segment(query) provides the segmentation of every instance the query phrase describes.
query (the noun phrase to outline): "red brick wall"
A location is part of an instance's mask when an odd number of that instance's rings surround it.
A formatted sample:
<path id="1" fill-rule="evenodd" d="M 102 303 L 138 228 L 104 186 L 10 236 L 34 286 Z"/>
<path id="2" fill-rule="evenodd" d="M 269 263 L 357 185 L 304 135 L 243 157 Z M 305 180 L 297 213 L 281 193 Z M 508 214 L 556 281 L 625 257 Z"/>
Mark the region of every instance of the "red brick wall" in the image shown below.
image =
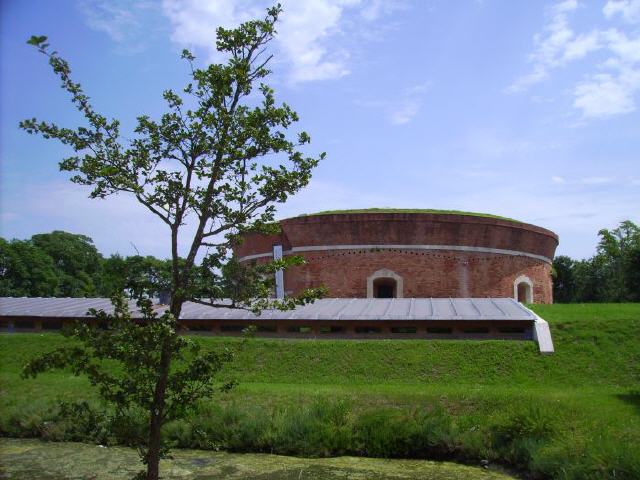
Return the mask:
<path id="1" fill-rule="evenodd" d="M 234 252 L 237 257 L 241 258 L 248 255 L 266 253 L 272 253 L 273 245 L 278 244 L 283 245 L 283 249 L 289 249 L 290 245 L 283 236 L 277 235 L 269 236 L 252 233 L 246 235 L 242 243 L 234 247 Z"/>
<path id="2" fill-rule="evenodd" d="M 526 275 L 534 284 L 534 303 L 552 303 L 551 267 L 547 263 L 526 257 L 486 254 L 470 254 L 458 252 L 427 252 L 415 250 L 400 250 L 360 251 L 348 250 L 328 252 L 308 252 L 303 254 L 307 265 L 293 268 L 285 272 L 285 289 L 288 294 L 295 294 L 306 288 L 323 285 L 329 289 L 328 297 L 351 298 L 367 297 L 367 278 L 380 269 L 388 268 L 403 278 L 403 294 L 404 298 L 442 297 L 513 297 L 513 283 L 519 275 Z"/>
<path id="3" fill-rule="evenodd" d="M 367 278 L 379 269 L 389 269 L 404 278 L 403 297 L 513 297 L 513 282 L 520 275 L 527 276 L 534 284 L 533 294 L 535 303 L 552 303 L 551 266 L 544 261 L 524 256 L 450 251 L 432 251 L 404 249 L 382 249 L 378 250 L 336 250 L 305 252 L 306 265 L 285 272 L 285 289 L 288 294 L 295 294 L 305 288 L 324 285 L 328 288 L 330 297 L 367 297 Z M 298 246 L 363 245 L 449 245 L 492 248 L 517 251 L 553 258 L 559 240 L 554 233 L 533 225 L 496 219 L 458 215 L 424 214 L 345 214 L 298 217 L 281 221 L 282 233 L 277 236 L 250 235 L 236 250 L 237 257 L 271 252 L 272 244 L 281 243 L 285 250 Z"/>
<path id="4" fill-rule="evenodd" d="M 283 234 L 292 246 L 303 245 L 358 244 L 427 244 L 475 246 L 517 250 L 552 257 L 558 242 L 557 237 L 554 233 L 536 226 L 522 223 L 490 218 L 459 215 L 427 214 L 343 214 L 297 217 L 281 221 Z"/>

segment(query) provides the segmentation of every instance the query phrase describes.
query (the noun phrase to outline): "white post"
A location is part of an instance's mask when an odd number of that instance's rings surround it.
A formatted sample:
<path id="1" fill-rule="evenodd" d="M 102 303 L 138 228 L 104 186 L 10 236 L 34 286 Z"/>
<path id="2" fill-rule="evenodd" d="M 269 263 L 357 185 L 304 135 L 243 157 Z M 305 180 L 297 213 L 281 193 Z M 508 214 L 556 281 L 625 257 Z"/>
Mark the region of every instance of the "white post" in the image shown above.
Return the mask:
<path id="1" fill-rule="evenodd" d="M 276 298 L 280 299 L 284 298 L 284 278 L 282 269 L 278 269 L 275 273 L 275 290 Z M 273 245 L 273 260 L 281 260 L 283 256 L 283 252 L 282 245 Z"/>

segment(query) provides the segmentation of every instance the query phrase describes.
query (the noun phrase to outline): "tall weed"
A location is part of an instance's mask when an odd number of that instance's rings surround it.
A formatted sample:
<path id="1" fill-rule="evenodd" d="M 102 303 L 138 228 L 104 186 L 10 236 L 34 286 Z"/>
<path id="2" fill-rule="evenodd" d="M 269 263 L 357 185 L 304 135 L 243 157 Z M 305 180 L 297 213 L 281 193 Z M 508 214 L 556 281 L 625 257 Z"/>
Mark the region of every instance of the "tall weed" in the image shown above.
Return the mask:
<path id="1" fill-rule="evenodd" d="M 358 449 L 363 455 L 378 457 L 425 458 L 445 458 L 453 455 L 460 448 L 457 444 L 457 431 L 451 418 L 443 409 L 423 410 L 411 413 L 388 409 L 384 409 L 363 414 L 357 419 L 355 427 Z"/>
<path id="2" fill-rule="evenodd" d="M 535 456 L 538 449 L 542 446 L 551 438 L 555 431 L 557 423 L 557 419 L 549 409 L 536 404 L 527 404 L 523 410 L 516 411 L 510 414 L 505 421 L 492 427 L 492 446 L 497 452 L 500 458 L 521 468 L 526 468 Z"/>

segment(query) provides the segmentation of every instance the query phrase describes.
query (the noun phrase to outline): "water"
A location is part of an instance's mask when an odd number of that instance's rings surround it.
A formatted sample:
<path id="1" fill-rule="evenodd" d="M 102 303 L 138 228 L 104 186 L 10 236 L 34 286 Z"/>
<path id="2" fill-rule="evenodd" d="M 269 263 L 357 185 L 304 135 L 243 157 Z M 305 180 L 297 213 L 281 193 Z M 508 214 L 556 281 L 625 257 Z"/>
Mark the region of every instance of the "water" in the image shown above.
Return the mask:
<path id="1" fill-rule="evenodd" d="M 225 479 L 292 480 L 366 480 L 506 480 L 516 478 L 501 472 L 447 462 L 396 460 L 348 457 L 309 459 L 263 454 L 238 454 L 193 450 L 173 450 L 171 459 L 164 459 L 161 464 L 161 478 L 187 480 Z M 142 468 L 135 450 L 122 447 L 103 447 L 78 443 L 64 442 L 57 443 L 18 439 L 0 439 L 0 479 L 42 479 L 46 480 L 91 479 L 107 479 L 112 480 L 129 479 Z"/>

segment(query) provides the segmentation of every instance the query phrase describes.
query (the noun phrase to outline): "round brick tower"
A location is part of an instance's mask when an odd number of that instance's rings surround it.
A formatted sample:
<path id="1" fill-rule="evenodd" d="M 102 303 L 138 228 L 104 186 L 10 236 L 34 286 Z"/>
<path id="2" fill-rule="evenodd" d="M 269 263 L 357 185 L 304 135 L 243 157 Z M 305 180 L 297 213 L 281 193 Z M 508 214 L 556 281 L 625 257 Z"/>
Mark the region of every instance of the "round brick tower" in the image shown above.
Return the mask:
<path id="1" fill-rule="evenodd" d="M 243 243 L 235 248 L 235 254 L 241 262 L 266 261 L 281 255 L 303 255 L 306 264 L 287 270 L 278 282 L 281 294 L 294 295 L 303 289 L 323 285 L 328 288 L 330 297 L 380 297 L 384 298 L 457 297 L 512 297 L 526 303 L 552 303 L 551 263 L 558 243 L 558 235 L 546 229 L 512 220 L 478 214 L 375 210 L 371 211 L 332 212 L 301 216 L 280 221 L 281 233 L 276 235 L 247 234 Z"/>

